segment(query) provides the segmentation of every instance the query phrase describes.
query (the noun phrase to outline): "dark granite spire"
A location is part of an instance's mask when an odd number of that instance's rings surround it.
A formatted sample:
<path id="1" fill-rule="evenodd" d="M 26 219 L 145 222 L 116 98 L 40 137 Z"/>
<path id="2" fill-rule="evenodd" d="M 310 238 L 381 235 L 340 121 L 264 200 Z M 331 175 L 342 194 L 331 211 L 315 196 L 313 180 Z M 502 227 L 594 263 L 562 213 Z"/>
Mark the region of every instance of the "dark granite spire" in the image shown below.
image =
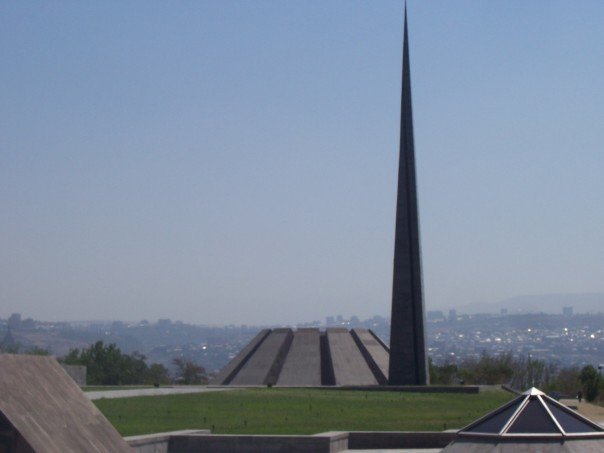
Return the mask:
<path id="1" fill-rule="evenodd" d="M 414 150 L 410 73 L 406 5 L 405 7 L 401 106 L 400 143 L 394 261 L 390 348 L 389 385 L 423 385 L 428 383 L 428 379 L 424 327 L 424 310 L 422 292 L 422 282 L 421 261 Z"/>

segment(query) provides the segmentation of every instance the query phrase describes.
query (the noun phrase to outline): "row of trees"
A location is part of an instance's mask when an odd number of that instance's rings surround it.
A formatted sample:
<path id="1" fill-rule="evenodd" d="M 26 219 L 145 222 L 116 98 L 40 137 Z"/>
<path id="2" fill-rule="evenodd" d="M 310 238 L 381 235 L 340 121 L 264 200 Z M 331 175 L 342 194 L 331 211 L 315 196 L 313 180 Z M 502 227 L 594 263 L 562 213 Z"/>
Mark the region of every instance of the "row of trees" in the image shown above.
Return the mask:
<path id="1" fill-rule="evenodd" d="M 429 361 L 430 383 L 444 385 L 458 384 L 489 385 L 506 384 L 513 388 L 522 390 L 532 387 L 537 387 L 548 393 L 554 392 L 573 397 L 580 389 L 586 400 L 593 401 L 604 398 L 604 381 L 595 367 L 588 365 L 582 368 L 576 367 L 561 367 L 555 364 L 527 357 L 514 358 L 511 352 L 495 356 L 484 353 L 478 358 L 469 358 L 458 364 L 449 363 L 439 366 Z M 72 365 L 83 365 L 87 367 L 87 384 L 92 385 L 163 385 L 171 383 L 190 384 L 207 384 L 209 379 L 205 369 L 192 361 L 182 358 L 176 358 L 172 360 L 173 370 L 172 374 L 164 365 L 156 363 L 148 365 L 145 356 L 139 353 L 125 354 L 114 344 L 109 344 L 99 341 L 87 348 L 71 350 L 60 362 Z M 48 350 L 36 348 L 24 352 L 29 354 L 48 355 Z M 0 348 L 0 352 L 19 352 L 15 350 L 2 350 L 7 348 Z"/>
<path id="2" fill-rule="evenodd" d="M 52 354 L 48 349 L 37 347 L 36 346 L 25 349 L 18 345 L 12 345 L 6 346 L 0 344 L 0 353 L 15 354 L 39 355 L 46 356 Z"/>
<path id="3" fill-rule="evenodd" d="M 461 383 L 479 385 L 487 385 L 506 384 L 513 388 L 522 390 L 532 387 L 537 387 L 546 392 L 555 392 L 573 397 L 580 389 L 588 401 L 595 401 L 599 395 L 604 395 L 604 381 L 595 367 L 588 365 L 582 368 L 576 367 L 561 367 L 556 364 L 534 359 L 529 356 L 516 358 L 510 353 L 493 356 L 483 353 L 480 358 L 472 358 L 462 361 L 459 365 L 450 363 L 439 366 L 429 362 L 430 380 L 432 384 L 448 385 Z"/>
<path id="4" fill-rule="evenodd" d="M 208 378 L 206 371 L 203 367 L 189 360 L 179 358 L 173 359 L 174 370 L 173 375 L 164 365 L 157 363 L 147 365 L 145 356 L 139 353 L 125 354 L 114 344 L 105 344 L 101 340 L 85 349 L 72 349 L 60 362 L 70 365 L 83 365 L 87 367 L 87 385 L 130 385 L 145 384 L 158 386 L 171 383 L 188 384 L 207 384 Z"/>

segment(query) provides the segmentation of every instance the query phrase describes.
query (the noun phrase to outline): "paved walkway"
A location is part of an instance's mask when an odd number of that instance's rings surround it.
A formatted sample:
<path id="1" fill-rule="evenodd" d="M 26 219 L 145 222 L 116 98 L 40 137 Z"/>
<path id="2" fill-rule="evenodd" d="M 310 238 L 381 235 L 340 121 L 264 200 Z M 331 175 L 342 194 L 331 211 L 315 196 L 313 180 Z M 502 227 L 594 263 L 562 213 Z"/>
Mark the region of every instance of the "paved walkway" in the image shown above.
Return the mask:
<path id="1" fill-rule="evenodd" d="M 340 453 L 438 453 L 442 451 L 442 449 L 439 448 L 435 449 L 380 449 L 348 450 L 344 450 Z"/>
<path id="2" fill-rule="evenodd" d="M 604 407 L 599 406 L 589 403 L 584 400 L 580 403 L 575 399 L 561 399 L 560 401 L 561 403 L 571 407 L 576 407 L 578 412 L 593 421 L 599 424 L 604 427 Z"/>
<path id="3" fill-rule="evenodd" d="M 210 392 L 223 391 L 229 391 L 229 388 L 221 388 L 201 386 L 177 386 L 173 387 L 162 387 L 156 388 L 134 389 L 108 390 L 83 392 L 91 400 L 95 400 L 105 398 L 109 399 L 116 398 L 124 398 L 142 396 L 152 396 L 176 394 L 186 394 Z"/>

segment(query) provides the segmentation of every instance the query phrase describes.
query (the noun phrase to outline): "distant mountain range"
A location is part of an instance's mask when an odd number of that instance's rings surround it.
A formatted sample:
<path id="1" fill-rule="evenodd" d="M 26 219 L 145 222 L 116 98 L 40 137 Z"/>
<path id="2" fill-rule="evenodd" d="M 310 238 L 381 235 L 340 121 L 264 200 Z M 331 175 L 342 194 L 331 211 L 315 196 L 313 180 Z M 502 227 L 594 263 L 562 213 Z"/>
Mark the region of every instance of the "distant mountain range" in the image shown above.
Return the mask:
<path id="1" fill-rule="evenodd" d="M 525 313 L 538 313 L 561 314 L 564 306 L 572 306 L 575 313 L 600 313 L 604 312 L 604 293 L 557 293 L 555 294 L 521 295 L 499 301 L 500 302 L 484 303 L 478 302 L 468 304 L 458 307 L 458 312 L 467 314 L 486 313 L 498 313 L 503 309 L 507 309 L 508 314 Z"/>

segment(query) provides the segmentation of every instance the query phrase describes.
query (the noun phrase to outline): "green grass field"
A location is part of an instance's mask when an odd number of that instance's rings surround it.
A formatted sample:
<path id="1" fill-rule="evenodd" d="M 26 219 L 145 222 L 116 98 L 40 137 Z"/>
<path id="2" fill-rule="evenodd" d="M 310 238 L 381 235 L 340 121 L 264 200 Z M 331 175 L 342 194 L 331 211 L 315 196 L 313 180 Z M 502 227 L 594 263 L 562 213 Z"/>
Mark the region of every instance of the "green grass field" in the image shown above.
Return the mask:
<path id="1" fill-rule="evenodd" d="M 471 421 L 510 400 L 513 395 L 500 391 L 490 391 L 477 394 L 441 394 L 349 391 L 310 389 L 241 389 L 222 392 L 99 400 L 93 401 L 123 436 L 187 429 L 210 429 L 217 434 L 311 434 L 333 430 L 398 430 L 440 430 L 462 427 Z"/>

